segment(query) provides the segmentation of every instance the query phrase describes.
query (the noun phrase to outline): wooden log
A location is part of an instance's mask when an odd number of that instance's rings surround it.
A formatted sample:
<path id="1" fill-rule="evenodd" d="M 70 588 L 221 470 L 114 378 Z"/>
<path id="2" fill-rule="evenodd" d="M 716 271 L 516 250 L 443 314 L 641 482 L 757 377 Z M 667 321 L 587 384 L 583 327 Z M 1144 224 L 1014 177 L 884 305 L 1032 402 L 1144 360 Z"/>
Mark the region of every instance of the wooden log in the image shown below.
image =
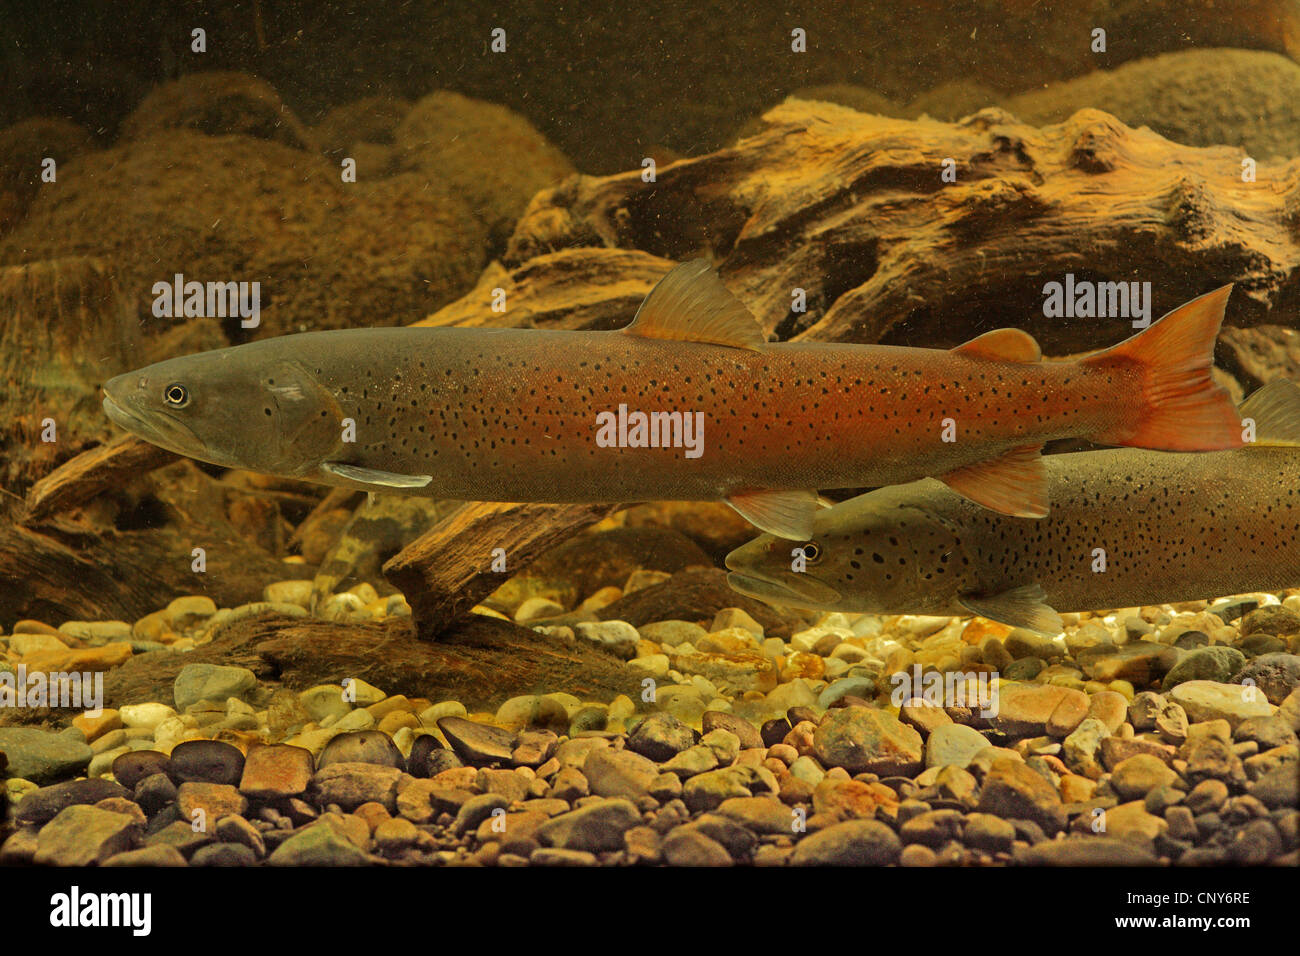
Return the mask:
<path id="1" fill-rule="evenodd" d="M 26 510 L 21 519 L 26 525 L 36 525 L 53 514 L 81 505 L 100 493 L 123 485 L 127 480 L 177 461 L 177 455 L 129 435 L 125 435 L 95 449 L 82 453 L 39 480 L 30 488 L 26 497 Z"/>
<path id="2" fill-rule="evenodd" d="M 597 271 L 594 262 L 633 249 L 671 261 L 706 254 L 718 264 L 724 280 L 776 337 L 947 346 L 997 326 L 1020 326 L 1038 337 L 1050 355 L 1086 351 L 1118 341 L 1132 333 L 1130 317 L 1056 320 L 1043 315 L 1043 285 L 1071 273 L 1092 281 L 1152 281 L 1153 318 L 1204 291 L 1235 281 L 1229 312 L 1230 324 L 1286 323 L 1300 298 L 1300 160 L 1258 166 L 1256 182 L 1243 183 L 1240 148 L 1182 146 L 1096 110 L 1083 110 L 1061 124 L 1036 128 L 991 108 L 956 123 L 886 118 L 820 102 L 790 100 L 765 114 L 761 131 L 729 148 L 659 168 L 656 182 L 644 183 L 639 170 L 603 177 L 577 177 L 538 195 L 518 223 L 492 282 L 519 284 L 527 275 L 530 299 L 546 302 L 547 323 L 585 322 L 579 290 L 564 291 L 570 269 L 557 250 Z M 457 325 L 493 324 L 490 299 L 481 288 L 439 314 Z M 791 311 L 795 289 L 805 290 L 807 312 Z M 950 159 L 956 181 L 941 178 Z"/>
<path id="3" fill-rule="evenodd" d="M 137 655 L 105 676 L 105 707 L 155 700 L 170 701 L 173 683 L 181 668 L 196 662 L 248 667 L 262 680 L 276 680 L 295 691 L 352 677 L 367 681 L 388 693 L 438 700 L 457 699 L 472 709 L 492 707 L 517 694 L 563 690 L 585 699 L 609 699 L 618 694 L 639 692 L 639 679 L 613 655 L 585 641 L 563 642 L 501 620 L 470 614 L 447 629 L 437 644 L 416 640 L 411 622 L 400 618 L 360 625 L 267 616 L 245 619 L 222 627 L 211 642 L 184 654 L 161 651 Z"/>
<path id="4" fill-rule="evenodd" d="M 467 503 L 448 516 L 386 563 L 382 570 L 389 581 L 405 595 L 412 608 L 419 638 L 430 641 L 504 582 L 507 576 L 518 572 L 538 555 L 622 507 L 616 504 L 561 504 Z M 505 571 L 493 571 L 494 555 L 504 552 Z"/>

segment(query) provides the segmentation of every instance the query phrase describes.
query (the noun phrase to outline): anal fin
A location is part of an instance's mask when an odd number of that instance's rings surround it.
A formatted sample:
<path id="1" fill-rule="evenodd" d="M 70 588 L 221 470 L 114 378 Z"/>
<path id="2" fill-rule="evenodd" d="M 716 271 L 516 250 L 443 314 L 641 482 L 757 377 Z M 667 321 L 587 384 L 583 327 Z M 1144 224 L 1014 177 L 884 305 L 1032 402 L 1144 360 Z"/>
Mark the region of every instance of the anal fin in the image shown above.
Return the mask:
<path id="1" fill-rule="evenodd" d="M 813 537 L 815 514 L 822 506 L 816 493 L 812 491 L 781 491 L 757 490 L 733 494 L 727 498 L 727 503 L 743 517 L 761 530 L 785 539 L 805 541 Z"/>
<path id="2" fill-rule="evenodd" d="M 959 494 L 989 509 L 1015 517 L 1042 518 L 1048 514 L 1049 504 L 1046 473 L 1041 456 L 1042 444 L 1015 447 L 995 458 L 965 466 L 937 477 Z"/>
<path id="3" fill-rule="evenodd" d="M 1039 584 L 1033 583 L 990 595 L 960 595 L 959 600 L 963 607 L 975 614 L 1010 626 L 1024 628 L 1053 638 L 1064 630 L 1060 615 L 1046 603 L 1046 594 Z"/>
<path id="4" fill-rule="evenodd" d="M 427 486 L 433 480 L 431 475 L 407 475 L 376 470 L 342 463 L 324 462 L 320 468 L 331 475 L 367 486 L 368 490 L 385 489 L 420 488 Z"/>

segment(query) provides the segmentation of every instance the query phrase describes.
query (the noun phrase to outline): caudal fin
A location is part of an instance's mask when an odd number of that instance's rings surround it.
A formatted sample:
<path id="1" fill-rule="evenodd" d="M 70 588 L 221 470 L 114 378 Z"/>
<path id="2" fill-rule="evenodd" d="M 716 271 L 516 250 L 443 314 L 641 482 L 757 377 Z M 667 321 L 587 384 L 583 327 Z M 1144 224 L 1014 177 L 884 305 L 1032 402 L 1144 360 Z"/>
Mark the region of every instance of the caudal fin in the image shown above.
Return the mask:
<path id="1" fill-rule="evenodd" d="M 1094 367 L 1136 367 L 1140 374 L 1139 393 L 1131 398 L 1133 413 L 1112 429 L 1091 437 L 1101 443 L 1170 451 L 1207 451 L 1233 449 L 1243 445 L 1241 420 L 1227 392 L 1212 380 L 1213 351 L 1232 284 L 1196 298 L 1165 315 L 1147 329 L 1116 346 L 1082 360 L 1082 364 Z"/>

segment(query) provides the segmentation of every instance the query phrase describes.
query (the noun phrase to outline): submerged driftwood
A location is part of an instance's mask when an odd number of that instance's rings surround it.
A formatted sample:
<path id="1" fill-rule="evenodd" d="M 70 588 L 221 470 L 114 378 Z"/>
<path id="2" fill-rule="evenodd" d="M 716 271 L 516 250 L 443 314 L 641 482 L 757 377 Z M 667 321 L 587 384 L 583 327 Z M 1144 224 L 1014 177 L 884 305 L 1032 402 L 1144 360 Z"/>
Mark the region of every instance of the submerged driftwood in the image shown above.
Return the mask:
<path id="1" fill-rule="evenodd" d="M 1042 286 L 1070 274 L 1095 281 L 1152 281 L 1155 317 L 1201 292 L 1235 281 L 1228 321 L 1251 326 L 1300 307 L 1300 162 L 1259 165 L 1254 182 L 1244 182 L 1241 149 L 1185 147 L 1096 110 L 1082 110 L 1064 123 L 1037 129 L 993 108 L 954 123 L 886 118 L 820 102 L 791 100 L 765 114 L 761 131 L 730 148 L 663 167 L 651 183 L 638 170 L 606 177 L 575 177 L 537 196 L 521 219 L 491 281 L 425 320 L 425 324 L 503 324 L 514 309 L 520 322 L 569 327 L 605 319 L 591 304 L 605 287 L 608 301 L 621 299 L 614 262 L 626 262 L 630 250 L 672 261 L 706 254 L 718 264 L 724 279 L 776 337 L 946 346 L 997 326 L 1017 325 L 1038 336 L 1049 353 L 1085 352 L 1132 334 L 1129 318 L 1044 319 Z M 508 289 L 507 316 L 493 316 L 487 285 Z M 792 310 L 796 290 L 804 290 L 807 312 Z M 575 283 L 575 268 L 589 281 Z"/>
<path id="2" fill-rule="evenodd" d="M 587 699 L 604 699 L 639 689 L 638 679 L 615 656 L 585 641 L 562 642 L 505 621 L 471 614 L 447 629 L 436 644 L 415 640 L 411 622 L 394 618 L 381 623 L 351 624 L 267 616 L 242 620 L 223 627 L 210 643 L 183 654 L 160 651 L 135 656 L 105 676 L 105 706 L 118 707 L 126 703 L 170 699 L 174 680 L 182 667 L 199 662 L 248 667 L 263 680 L 277 680 L 298 691 L 322 683 L 336 683 L 347 677 L 360 678 L 394 695 L 459 700 L 471 707 L 492 706 L 511 696 L 561 687 Z"/>
<path id="3" fill-rule="evenodd" d="M 433 639 L 508 579 L 543 552 L 622 507 L 614 504 L 534 504 L 468 503 L 453 512 L 385 564 L 384 574 L 408 599 L 420 638 Z M 499 569 L 503 559 L 505 570 L 494 570 L 494 562 Z"/>

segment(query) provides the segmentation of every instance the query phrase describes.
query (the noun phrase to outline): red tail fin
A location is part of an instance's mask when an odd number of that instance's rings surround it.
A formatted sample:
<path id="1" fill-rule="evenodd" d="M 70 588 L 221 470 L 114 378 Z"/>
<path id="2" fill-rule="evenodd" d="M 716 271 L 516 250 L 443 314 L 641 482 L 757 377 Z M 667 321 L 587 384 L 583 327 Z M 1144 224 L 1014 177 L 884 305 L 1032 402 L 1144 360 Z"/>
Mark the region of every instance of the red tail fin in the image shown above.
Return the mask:
<path id="1" fill-rule="evenodd" d="M 1134 413 L 1117 426 L 1093 437 L 1101 443 L 1170 451 L 1210 451 L 1237 448 L 1243 444 L 1241 419 L 1227 392 L 1212 380 L 1213 351 L 1232 285 L 1228 285 L 1197 298 L 1166 314 L 1150 327 L 1118 345 L 1081 360 L 1085 366 L 1134 365 L 1140 373 L 1140 392 L 1134 399 Z"/>

